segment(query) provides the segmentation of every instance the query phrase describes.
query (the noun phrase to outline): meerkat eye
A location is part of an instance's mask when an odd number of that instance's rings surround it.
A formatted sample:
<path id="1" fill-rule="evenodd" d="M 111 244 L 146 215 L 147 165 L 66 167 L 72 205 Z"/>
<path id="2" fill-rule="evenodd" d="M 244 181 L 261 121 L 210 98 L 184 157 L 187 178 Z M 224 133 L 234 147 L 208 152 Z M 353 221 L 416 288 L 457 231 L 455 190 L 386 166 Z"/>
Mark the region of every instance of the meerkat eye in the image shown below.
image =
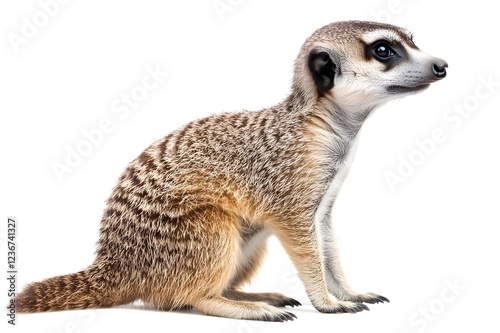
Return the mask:
<path id="1" fill-rule="evenodd" d="M 385 62 L 396 55 L 397 55 L 396 51 L 386 42 L 385 41 L 381 41 L 381 42 L 376 43 L 372 50 L 374 55 L 377 60 Z"/>

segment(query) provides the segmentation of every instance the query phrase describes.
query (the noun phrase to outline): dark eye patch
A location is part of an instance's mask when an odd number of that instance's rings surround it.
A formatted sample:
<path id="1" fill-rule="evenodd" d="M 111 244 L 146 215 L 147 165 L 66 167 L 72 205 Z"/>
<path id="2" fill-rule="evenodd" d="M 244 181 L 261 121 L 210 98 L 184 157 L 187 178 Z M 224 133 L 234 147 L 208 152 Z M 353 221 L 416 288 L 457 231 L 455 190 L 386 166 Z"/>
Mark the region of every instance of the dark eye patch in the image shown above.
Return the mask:
<path id="1" fill-rule="evenodd" d="M 384 71 L 388 71 L 407 59 L 408 58 L 408 54 L 404 46 L 400 42 L 392 40 L 381 39 L 369 44 L 362 42 L 364 46 L 365 59 L 368 61 L 374 59 L 381 63 L 385 65 Z"/>
<path id="2" fill-rule="evenodd" d="M 371 50 L 372 54 L 373 54 L 374 58 L 382 62 L 386 62 L 397 57 L 399 55 L 387 41 L 378 41 L 380 42 L 376 42 Z"/>

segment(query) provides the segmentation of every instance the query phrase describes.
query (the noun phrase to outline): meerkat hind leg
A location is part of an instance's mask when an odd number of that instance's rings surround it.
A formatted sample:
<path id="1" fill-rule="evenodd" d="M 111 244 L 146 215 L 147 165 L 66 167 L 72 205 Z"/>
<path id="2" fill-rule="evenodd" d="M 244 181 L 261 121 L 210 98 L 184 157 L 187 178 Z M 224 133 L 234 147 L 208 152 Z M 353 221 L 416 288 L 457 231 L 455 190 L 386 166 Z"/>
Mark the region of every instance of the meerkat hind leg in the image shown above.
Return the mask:
<path id="1" fill-rule="evenodd" d="M 223 296 L 223 292 L 231 285 L 240 265 L 241 249 L 238 224 L 232 215 L 217 207 L 205 207 L 190 215 L 190 224 L 198 229 L 192 231 L 192 235 L 203 235 L 203 239 L 192 238 L 200 247 L 194 247 L 190 254 L 195 270 L 171 269 L 177 274 L 171 278 L 185 283 L 178 288 L 172 287 L 178 294 L 172 297 L 177 300 L 183 300 L 198 310 L 208 315 L 239 319 L 271 321 L 286 321 L 295 319 L 295 315 L 263 302 L 232 300 Z"/>
<path id="2" fill-rule="evenodd" d="M 291 306 L 292 307 L 299 306 L 302 304 L 294 299 L 278 293 L 254 293 L 244 292 L 238 289 L 243 285 L 250 282 L 261 266 L 265 258 L 267 247 L 267 242 L 268 238 L 271 234 L 270 230 L 263 228 L 258 228 L 244 234 L 245 241 L 241 249 L 244 254 L 242 262 L 239 266 L 237 271 L 229 287 L 224 291 L 223 296 L 233 300 L 260 302 L 264 302 L 277 307 Z"/>

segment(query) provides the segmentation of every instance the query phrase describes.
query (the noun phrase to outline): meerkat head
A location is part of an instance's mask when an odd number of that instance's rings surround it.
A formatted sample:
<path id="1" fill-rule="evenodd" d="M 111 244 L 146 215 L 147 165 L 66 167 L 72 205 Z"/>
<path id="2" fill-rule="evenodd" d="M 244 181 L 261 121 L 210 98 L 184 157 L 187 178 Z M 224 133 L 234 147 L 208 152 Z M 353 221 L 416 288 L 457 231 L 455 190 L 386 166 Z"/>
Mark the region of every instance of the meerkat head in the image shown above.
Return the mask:
<path id="1" fill-rule="evenodd" d="M 432 83 L 445 77 L 447 64 L 444 60 L 432 56 L 422 51 L 414 44 L 411 34 L 404 29 L 391 25 L 372 22 L 348 21 L 334 23 L 319 29 L 306 41 L 297 60 L 294 81 L 294 89 L 298 89 L 309 98 L 316 99 L 323 96 L 337 104 L 340 108 L 361 111 L 369 110 L 391 99 L 423 91 Z"/>

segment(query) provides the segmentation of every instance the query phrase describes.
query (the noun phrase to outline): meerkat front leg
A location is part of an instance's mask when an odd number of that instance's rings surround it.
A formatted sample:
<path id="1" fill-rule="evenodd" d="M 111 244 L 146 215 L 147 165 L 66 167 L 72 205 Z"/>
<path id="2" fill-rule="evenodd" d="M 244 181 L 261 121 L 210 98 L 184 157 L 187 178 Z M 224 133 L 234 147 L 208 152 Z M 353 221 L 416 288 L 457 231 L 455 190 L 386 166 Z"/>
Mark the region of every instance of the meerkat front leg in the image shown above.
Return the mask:
<path id="1" fill-rule="evenodd" d="M 293 262 L 305 287 L 307 293 L 314 307 L 320 312 L 333 313 L 353 313 L 365 310 L 369 310 L 367 306 L 361 303 L 356 303 L 348 301 L 336 301 L 331 297 L 326 285 L 324 270 L 321 258 L 319 244 L 318 244 L 314 221 L 303 221 L 274 225 L 275 233 Z"/>
<path id="2" fill-rule="evenodd" d="M 337 299 L 344 301 L 371 303 L 377 303 L 390 302 L 386 297 L 372 293 L 358 293 L 354 292 L 347 282 L 342 268 L 340 263 L 340 259 L 334 236 L 332 223 L 331 222 L 331 208 L 332 203 L 328 211 L 321 222 L 322 249 L 325 271 L 325 276 L 328 289 Z"/>
<path id="3" fill-rule="evenodd" d="M 337 168 L 336 172 L 320 202 L 315 215 L 315 219 L 318 232 L 317 236 L 320 240 L 322 257 L 326 283 L 329 292 L 335 296 L 338 300 L 356 302 L 372 303 L 389 302 L 388 298 L 372 293 L 358 293 L 352 290 L 347 282 L 341 266 L 333 230 L 332 217 L 332 211 L 335 200 L 348 174 L 355 155 L 357 150 L 358 141 L 355 137 L 351 142 L 349 151 L 343 163 Z"/>

